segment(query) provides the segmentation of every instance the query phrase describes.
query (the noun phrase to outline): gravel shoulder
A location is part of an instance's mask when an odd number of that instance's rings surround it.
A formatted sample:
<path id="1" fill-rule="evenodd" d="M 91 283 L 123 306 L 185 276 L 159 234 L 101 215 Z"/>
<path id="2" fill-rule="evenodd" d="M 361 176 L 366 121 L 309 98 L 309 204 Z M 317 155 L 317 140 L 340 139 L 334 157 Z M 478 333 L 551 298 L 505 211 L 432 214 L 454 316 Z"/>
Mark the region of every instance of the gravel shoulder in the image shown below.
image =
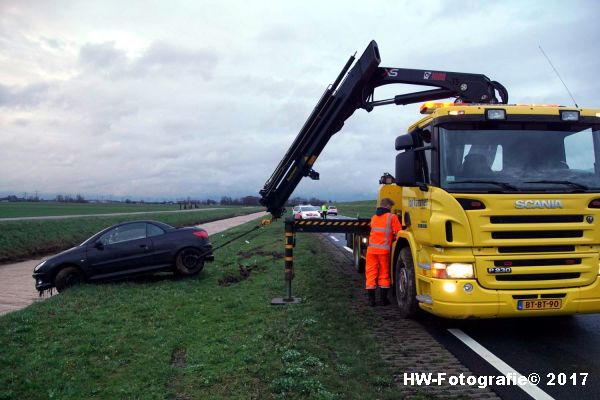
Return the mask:
<path id="1" fill-rule="evenodd" d="M 353 261 L 351 253 L 342 251 L 327 238 L 327 234 L 318 234 L 321 240 L 329 251 L 336 262 L 340 278 L 353 288 L 353 308 L 367 312 L 374 339 L 379 342 L 382 359 L 392 368 L 395 381 L 405 398 L 450 399 L 500 399 L 495 393 L 488 388 L 482 388 L 467 386 L 450 386 L 446 381 L 443 385 L 419 386 L 404 386 L 404 374 L 419 373 L 432 373 L 434 377 L 439 373 L 444 372 L 448 374 L 470 376 L 474 374 L 443 346 L 430 335 L 422 324 L 417 321 L 403 318 L 399 314 L 398 309 L 394 304 L 384 307 L 380 306 L 373 308 L 368 307 L 366 293 L 364 289 L 364 275 L 356 272 L 352 265 Z"/>
<path id="2" fill-rule="evenodd" d="M 34 282 L 32 276 L 33 269 L 43 258 L 15 263 L 0 265 L 0 315 L 26 307 L 36 301 L 44 300 L 44 297 L 40 297 L 34 287 Z M 207 230 L 210 235 L 216 234 L 220 232 L 267 215 L 266 211 L 220 220 L 204 224 L 197 226 Z"/>

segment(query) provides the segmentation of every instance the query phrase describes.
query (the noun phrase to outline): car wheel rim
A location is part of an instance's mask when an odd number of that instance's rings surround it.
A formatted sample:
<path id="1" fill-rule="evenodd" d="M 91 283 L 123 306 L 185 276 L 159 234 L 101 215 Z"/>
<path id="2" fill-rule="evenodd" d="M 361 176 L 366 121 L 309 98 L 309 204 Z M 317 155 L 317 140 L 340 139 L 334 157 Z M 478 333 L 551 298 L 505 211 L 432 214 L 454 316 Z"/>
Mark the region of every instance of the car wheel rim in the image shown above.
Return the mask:
<path id="1" fill-rule="evenodd" d="M 79 274 L 75 273 L 69 273 L 65 278 L 65 285 L 68 287 L 70 287 L 80 283 L 80 279 Z"/>
<path id="2" fill-rule="evenodd" d="M 192 250 L 186 250 L 182 255 L 181 260 L 184 267 L 188 269 L 193 269 L 197 267 L 200 261 L 200 255 L 198 251 Z"/>

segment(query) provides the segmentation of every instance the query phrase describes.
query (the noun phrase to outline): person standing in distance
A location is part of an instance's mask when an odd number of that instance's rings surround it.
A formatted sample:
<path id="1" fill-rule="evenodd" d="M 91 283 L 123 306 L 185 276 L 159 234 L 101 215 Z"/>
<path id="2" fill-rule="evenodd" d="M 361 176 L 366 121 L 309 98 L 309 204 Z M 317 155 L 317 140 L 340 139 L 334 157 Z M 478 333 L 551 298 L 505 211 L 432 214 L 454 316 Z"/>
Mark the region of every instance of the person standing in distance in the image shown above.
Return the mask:
<path id="1" fill-rule="evenodd" d="M 327 215 L 328 206 L 326 204 L 322 204 L 321 209 L 321 213 L 322 219 L 326 219 Z"/>
<path id="2" fill-rule="evenodd" d="M 367 250 L 365 267 L 366 287 L 370 306 L 375 306 L 376 289 L 379 285 L 382 306 L 390 304 L 387 294 L 390 287 L 390 251 L 393 240 L 397 232 L 401 230 L 401 225 L 397 215 L 390 213 L 394 203 L 390 198 L 382 198 L 379 206 L 376 210 L 376 214 L 371 219 L 371 228 Z"/>

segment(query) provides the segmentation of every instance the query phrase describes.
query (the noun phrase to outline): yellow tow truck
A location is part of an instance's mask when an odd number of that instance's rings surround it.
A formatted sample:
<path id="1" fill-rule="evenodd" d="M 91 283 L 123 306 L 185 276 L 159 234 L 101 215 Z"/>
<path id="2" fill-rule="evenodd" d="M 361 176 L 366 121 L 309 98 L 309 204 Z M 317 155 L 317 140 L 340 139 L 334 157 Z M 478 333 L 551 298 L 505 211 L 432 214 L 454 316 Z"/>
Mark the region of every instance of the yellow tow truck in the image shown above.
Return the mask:
<path id="1" fill-rule="evenodd" d="M 393 242 L 390 268 L 397 304 L 404 316 L 413 317 L 423 311 L 447 318 L 481 318 L 562 315 L 600 312 L 600 109 L 543 105 L 509 105 L 506 88 L 482 75 L 379 67 L 379 53 L 376 42 L 372 42 L 350 72 L 351 59 L 334 84 L 326 92 L 290 149 L 261 193 L 264 205 L 276 217 L 281 215 L 284 202 L 303 176 L 318 177 L 312 166 L 329 137 L 341 129 L 344 121 L 359 107 L 370 111 L 378 105 L 403 104 L 456 97 L 453 103 L 426 102 L 420 109 L 424 116 L 395 140 L 397 152 L 395 176 L 383 174 L 378 199 L 389 197 L 397 203 L 393 211 L 401 218 L 403 229 Z M 294 301 L 291 295 L 293 240 L 296 231 L 324 231 L 347 232 L 348 243 L 353 249 L 356 269 L 362 269 L 368 234 L 368 221 L 347 219 L 344 225 L 307 227 L 286 221 L 286 275 L 288 292 L 282 303 Z M 391 82 L 433 86 L 438 89 L 400 95 L 388 100 L 373 101 L 374 88 Z"/>

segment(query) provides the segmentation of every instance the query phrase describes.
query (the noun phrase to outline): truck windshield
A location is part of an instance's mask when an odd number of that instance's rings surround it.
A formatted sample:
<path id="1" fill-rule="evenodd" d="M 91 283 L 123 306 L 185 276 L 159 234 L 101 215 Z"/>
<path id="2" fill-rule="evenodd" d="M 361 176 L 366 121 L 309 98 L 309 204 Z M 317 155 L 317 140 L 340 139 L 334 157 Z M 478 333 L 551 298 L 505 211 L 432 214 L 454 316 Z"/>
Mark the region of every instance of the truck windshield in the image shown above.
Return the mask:
<path id="1" fill-rule="evenodd" d="M 505 126 L 509 129 L 469 129 L 463 125 L 456 130 L 441 126 L 439 131 L 440 175 L 441 187 L 452 192 L 466 191 L 525 192 L 600 191 L 600 132 L 598 126 L 569 126 L 569 130 L 527 129 L 527 124 L 515 123 Z"/>

